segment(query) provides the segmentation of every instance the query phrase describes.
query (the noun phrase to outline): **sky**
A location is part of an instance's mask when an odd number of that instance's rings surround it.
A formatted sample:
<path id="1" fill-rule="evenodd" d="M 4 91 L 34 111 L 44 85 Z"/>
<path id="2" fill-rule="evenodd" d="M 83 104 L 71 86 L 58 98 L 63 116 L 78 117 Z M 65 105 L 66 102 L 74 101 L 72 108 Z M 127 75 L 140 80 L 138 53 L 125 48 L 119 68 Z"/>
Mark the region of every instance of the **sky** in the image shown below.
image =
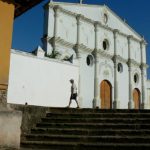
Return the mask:
<path id="1" fill-rule="evenodd" d="M 101 5 L 105 4 L 117 14 L 117 15 L 126 20 L 127 23 L 137 32 L 141 35 L 144 36 L 145 40 L 149 43 L 147 47 L 147 64 L 150 65 L 150 7 L 149 9 L 150 4 L 150 0 L 83 0 L 83 3 L 90 4 L 96 4 Z M 38 47 L 39 45 L 42 46 L 41 37 L 42 39 L 43 34 L 43 30 L 44 20 L 43 22 L 44 16 L 44 11 L 43 6 L 50 0 L 42 0 L 44 1 L 27 12 L 20 16 L 15 19 L 14 26 L 13 37 L 12 48 L 15 49 L 29 52 L 32 51 Z M 79 0 L 52 0 L 58 2 L 68 2 L 79 3 Z M 148 77 L 150 80 L 150 69 L 148 69 Z"/>

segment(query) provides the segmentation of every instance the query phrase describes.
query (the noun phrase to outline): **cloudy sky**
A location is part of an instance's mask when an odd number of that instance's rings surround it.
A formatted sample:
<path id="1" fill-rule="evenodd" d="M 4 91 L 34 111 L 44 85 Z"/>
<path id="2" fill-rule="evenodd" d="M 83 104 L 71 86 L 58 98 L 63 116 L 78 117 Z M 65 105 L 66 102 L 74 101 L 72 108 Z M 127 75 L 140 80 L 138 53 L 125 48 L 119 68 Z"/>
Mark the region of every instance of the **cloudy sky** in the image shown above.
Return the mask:
<path id="1" fill-rule="evenodd" d="M 122 18 L 125 19 L 128 24 L 136 31 L 141 35 L 144 36 L 147 42 L 150 43 L 150 7 L 149 9 L 150 4 L 150 0 L 83 0 L 83 3 L 90 4 L 99 4 L 97 5 L 105 4 L 111 8 L 114 12 Z M 49 1 L 50 0 L 43 0 L 43 2 L 32 9 L 21 16 L 15 19 L 14 27 L 13 38 L 12 48 L 25 51 L 31 51 L 35 49 L 38 45 L 42 45 L 41 40 L 41 39 L 43 35 L 43 22 L 44 12 L 43 5 Z M 148 44 L 147 51 L 147 62 L 150 66 L 150 47 Z M 72 2 L 77 3 L 81 0 L 56 0 L 54 1 Z M 148 77 L 150 80 L 150 69 L 148 69 Z"/>

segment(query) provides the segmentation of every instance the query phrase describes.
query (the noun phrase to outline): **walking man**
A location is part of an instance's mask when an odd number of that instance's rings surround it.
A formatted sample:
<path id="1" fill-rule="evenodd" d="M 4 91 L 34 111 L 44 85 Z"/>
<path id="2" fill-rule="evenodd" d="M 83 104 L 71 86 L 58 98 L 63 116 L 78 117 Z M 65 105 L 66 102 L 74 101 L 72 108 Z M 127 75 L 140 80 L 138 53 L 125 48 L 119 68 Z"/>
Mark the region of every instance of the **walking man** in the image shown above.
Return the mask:
<path id="1" fill-rule="evenodd" d="M 73 79 L 71 79 L 70 82 L 72 84 L 71 87 L 71 94 L 69 103 L 68 107 L 70 107 L 71 101 L 74 100 L 75 100 L 76 104 L 77 104 L 77 108 L 79 108 L 79 105 L 77 99 L 77 88 L 76 84 L 75 84 Z"/>

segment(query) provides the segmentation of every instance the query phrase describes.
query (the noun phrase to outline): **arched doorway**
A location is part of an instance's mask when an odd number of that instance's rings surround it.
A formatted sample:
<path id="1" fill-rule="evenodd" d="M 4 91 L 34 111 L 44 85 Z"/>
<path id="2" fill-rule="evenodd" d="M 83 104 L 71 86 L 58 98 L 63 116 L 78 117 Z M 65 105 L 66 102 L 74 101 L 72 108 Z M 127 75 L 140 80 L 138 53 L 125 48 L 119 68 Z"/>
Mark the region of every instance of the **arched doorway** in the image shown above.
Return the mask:
<path id="1" fill-rule="evenodd" d="M 103 80 L 100 85 L 100 92 L 101 104 L 101 108 L 104 109 L 111 109 L 112 107 L 112 87 L 110 82 L 106 80 Z"/>
<path id="2" fill-rule="evenodd" d="M 140 107 L 140 93 L 139 89 L 135 88 L 133 91 L 133 95 L 134 107 L 135 109 L 139 109 Z"/>

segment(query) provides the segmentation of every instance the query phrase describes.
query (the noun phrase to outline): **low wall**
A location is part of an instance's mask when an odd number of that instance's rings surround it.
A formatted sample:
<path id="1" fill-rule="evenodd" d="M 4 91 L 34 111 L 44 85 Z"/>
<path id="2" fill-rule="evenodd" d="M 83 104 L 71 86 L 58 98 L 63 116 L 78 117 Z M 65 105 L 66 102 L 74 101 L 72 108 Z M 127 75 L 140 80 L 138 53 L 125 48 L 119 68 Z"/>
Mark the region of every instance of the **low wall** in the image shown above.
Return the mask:
<path id="1" fill-rule="evenodd" d="M 0 110 L 0 149 L 1 149 L 5 147 L 13 149 L 13 148 L 15 149 L 19 149 L 20 145 L 20 140 L 21 130 L 20 130 L 22 118 L 22 113 L 20 111 L 16 111 L 10 110 L 4 109 L 6 110 Z"/>
<path id="2" fill-rule="evenodd" d="M 36 123 L 41 121 L 39 120 L 46 115 L 46 112 L 50 111 L 50 108 L 48 107 L 35 106 L 27 105 L 10 104 L 9 104 L 9 108 L 10 107 L 15 110 L 23 112 L 22 113 L 22 123 L 21 127 L 22 139 L 24 136 L 24 134 L 30 133 L 30 131 L 34 126 L 35 128 Z"/>
<path id="3" fill-rule="evenodd" d="M 10 69 L 9 82 L 7 100 L 8 103 L 19 104 L 23 104 L 28 103 L 29 105 L 33 105 L 49 107 L 64 107 L 68 105 L 70 96 L 70 89 L 71 85 L 69 81 L 72 77 L 74 79 L 76 84 L 78 84 L 78 72 L 79 68 L 78 65 L 75 65 L 68 62 L 64 62 L 57 60 L 44 57 L 45 58 L 39 58 L 36 56 L 23 52 L 18 52 L 15 51 L 11 52 L 11 58 Z"/>

